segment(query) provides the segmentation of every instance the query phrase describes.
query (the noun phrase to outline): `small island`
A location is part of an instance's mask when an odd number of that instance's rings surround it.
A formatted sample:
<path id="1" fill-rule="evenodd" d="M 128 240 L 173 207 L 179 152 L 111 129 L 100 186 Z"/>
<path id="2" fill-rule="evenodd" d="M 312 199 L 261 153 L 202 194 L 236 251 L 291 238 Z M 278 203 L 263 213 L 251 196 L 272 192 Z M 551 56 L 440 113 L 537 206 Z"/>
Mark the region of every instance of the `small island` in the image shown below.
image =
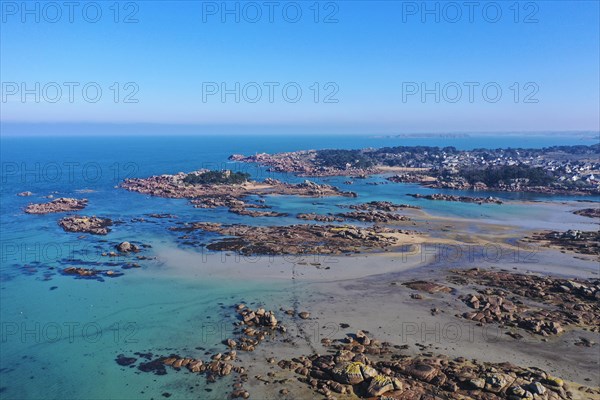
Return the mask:
<path id="1" fill-rule="evenodd" d="M 25 209 L 25 213 L 32 214 L 42 214 L 77 211 L 82 210 L 86 207 L 88 203 L 88 199 L 63 198 L 59 198 L 52 201 L 45 203 L 33 203 L 28 205 Z"/>

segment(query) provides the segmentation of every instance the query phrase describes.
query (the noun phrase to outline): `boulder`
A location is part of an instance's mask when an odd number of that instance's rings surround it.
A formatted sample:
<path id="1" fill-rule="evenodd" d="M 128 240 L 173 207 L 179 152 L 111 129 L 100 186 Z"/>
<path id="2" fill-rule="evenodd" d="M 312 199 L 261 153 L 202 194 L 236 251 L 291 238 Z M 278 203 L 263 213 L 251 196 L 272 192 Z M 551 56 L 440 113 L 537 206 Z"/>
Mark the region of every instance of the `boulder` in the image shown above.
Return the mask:
<path id="1" fill-rule="evenodd" d="M 367 395 L 373 397 L 380 396 L 383 394 L 394 390 L 394 385 L 392 380 L 390 377 L 382 375 L 378 375 L 372 378 L 367 389 Z"/>

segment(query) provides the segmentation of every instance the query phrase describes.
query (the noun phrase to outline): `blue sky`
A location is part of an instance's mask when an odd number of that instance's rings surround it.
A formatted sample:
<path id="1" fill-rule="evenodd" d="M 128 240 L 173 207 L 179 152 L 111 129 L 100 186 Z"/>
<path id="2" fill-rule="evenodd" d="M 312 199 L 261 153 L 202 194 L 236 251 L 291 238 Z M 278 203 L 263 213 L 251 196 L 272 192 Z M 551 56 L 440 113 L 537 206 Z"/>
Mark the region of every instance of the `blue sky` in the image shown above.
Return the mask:
<path id="1" fill-rule="evenodd" d="M 471 10 L 462 2 L 344 1 L 332 2 L 273 2 L 272 22 L 268 2 L 139 1 L 118 3 L 118 16 L 113 2 L 80 2 L 70 20 L 69 9 L 60 1 L 60 17 L 48 2 L 29 2 L 30 13 L 18 2 L 2 1 L 1 48 L 2 113 L 3 134 L 21 124 L 50 123 L 44 130 L 58 132 L 64 123 L 117 125 L 154 124 L 161 126 L 199 126 L 199 130 L 245 132 L 288 130 L 310 133 L 379 133 L 477 131 L 529 131 L 600 130 L 599 1 L 568 1 L 510 2 L 480 2 Z M 223 85 L 233 92 L 221 98 Z M 73 99 L 65 82 L 73 82 Z M 96 87 L 103 92 L 94 103 Z M 86 84 L 89 91 L 86 98 L 81 90 Z M 273 87 L 273 101 L 269 101 L 269 87 Z M 32 90 L 24 98 L 23 89 Z M 235 101 L 237 82 L 239 102 Z M 423 89 L 431 91 L 422 98 Z"/>

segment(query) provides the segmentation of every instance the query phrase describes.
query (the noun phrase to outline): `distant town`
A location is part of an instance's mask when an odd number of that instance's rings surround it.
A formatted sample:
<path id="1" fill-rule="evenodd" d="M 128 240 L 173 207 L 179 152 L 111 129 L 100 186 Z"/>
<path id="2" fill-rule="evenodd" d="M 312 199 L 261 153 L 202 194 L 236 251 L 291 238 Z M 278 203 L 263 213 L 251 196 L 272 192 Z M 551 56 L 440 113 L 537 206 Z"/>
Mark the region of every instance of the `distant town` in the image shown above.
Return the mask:
<path id="1" fill-rule="evenodd" d="M 549 193 L 594 194 L 600 193 L 600 173 L 599 144 L 594 145 L 556 146 L 539 149 L 526 149 L 518 148 L 459 150 L 454 147 L 402 146 L 355 150 L 308 150 L 269 155 L 264 153 L 252 156 L 232 155 L 229 160 L 245 162 L 255 162 L 269 167 L 272 171 L 293 173 L 304 176 L 352 176 L 360 178 L 367 175 L 387 173 L 390 181 L 397 182 L 420 183 L 430 187 L 472 190 L 528 191 Z"/>

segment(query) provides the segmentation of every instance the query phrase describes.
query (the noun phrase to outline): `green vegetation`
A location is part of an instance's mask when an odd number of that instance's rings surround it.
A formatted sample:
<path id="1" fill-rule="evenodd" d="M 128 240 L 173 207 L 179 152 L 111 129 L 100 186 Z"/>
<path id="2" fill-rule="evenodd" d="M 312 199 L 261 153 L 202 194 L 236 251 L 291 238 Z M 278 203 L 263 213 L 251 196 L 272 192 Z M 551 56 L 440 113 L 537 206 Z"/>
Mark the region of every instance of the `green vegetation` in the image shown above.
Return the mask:
<path id="1" fill-rule="evenodd" d="M 554 179 L 550 176 L 541 168 L 536 168 L 520 165 L 492 167 L 484 169 L 462 169 L 460 173 L 469 183 L 473 184 L 477 182 L 483 182 L 489 187 L 496 187 L 501 181 L 509 184 L 511 180 L 520 179 L 528 179 L 528 186 L 544 186 L 550 184 Z"/>
<path id="2" fill-rule="evenodd" d="M 367 168 L 371 167 L 375 164 L 372 159 L 366 156 L 359 150 L 322 150 L 317 153 L 316 160 L 317 164 L 324 167 L 331 167 L 339 169 L 346 169 L 348 165 L 354 168 Z"/>
<path id="3" fill-rule="evenodd" d="M 199 174 L 192 173 L 187 175 L 183 180 L 185 183 L 192 184 L 241 184 L 246 182 L 250 179 L 250 174 L 241 172 L 232 172 L 228 170 L 222 171 L 209 171 Z"/>

